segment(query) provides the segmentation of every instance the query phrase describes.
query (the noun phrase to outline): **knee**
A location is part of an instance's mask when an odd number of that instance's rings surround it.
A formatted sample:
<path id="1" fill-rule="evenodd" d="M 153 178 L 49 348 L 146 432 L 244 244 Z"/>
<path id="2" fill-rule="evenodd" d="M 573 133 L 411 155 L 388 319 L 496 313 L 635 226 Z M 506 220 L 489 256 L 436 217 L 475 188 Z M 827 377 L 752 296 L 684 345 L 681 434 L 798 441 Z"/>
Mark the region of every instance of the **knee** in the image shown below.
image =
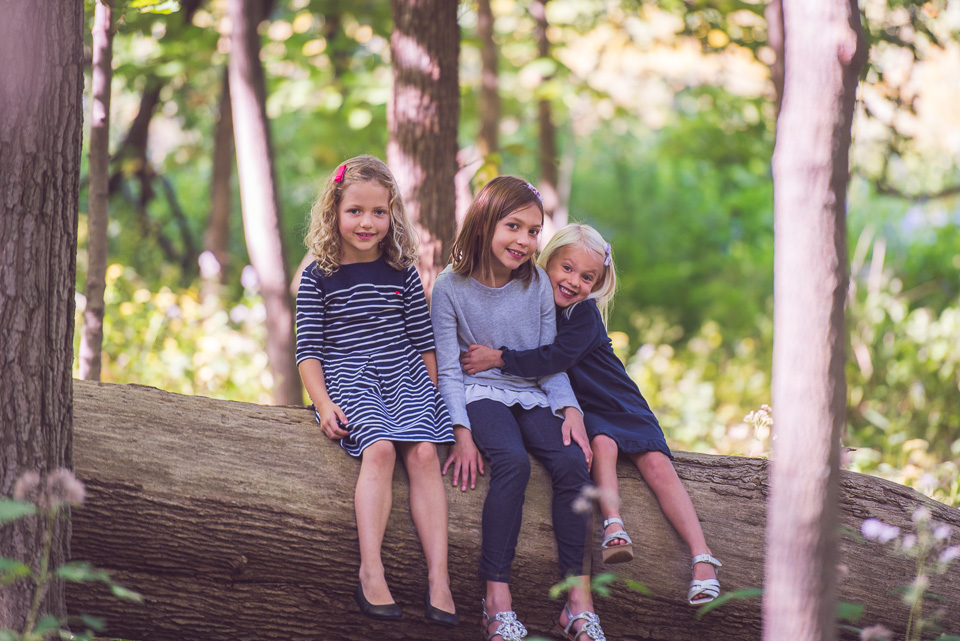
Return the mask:
<path id="1" fill-rule="evenodd" d="M 373 443 L 364 449 L 362 455 L 362 459 L 363 463 L 380 467 L 387 466 L 393 466 L 396 459 L 396 449 L 392 442 L 385 440 L 381 440 Z"/>
<path id="2" fill-rule="evenodd" d="M 615 457 L 618 455 L 618 444 L 612 439 L 605 435 L 597 435 L 591 442 L 591 447 L 596 457 L 602 457 L 606 458 Z"/>
<path id="3" fill-rule="evenodd" d="M 529 478 L 531 471 L 531 466 L 529 457 L 524 449 L 520 451 L 514 451 L 504 452 L 500 454 L 495 458 L 491 460 L 491 465 L 497 475 L 517 481 L 526 482 Z"/>
<path id="4" fill-rule="evenodd" d="M 670 477 L 676 474 L 675 470 L 671 461 L 664 453 L 655 451 L 642 454 L 637 458 L 637 466 L 643 478 L 649 483 L 653 483 Z"/>
<path id="5" fill-rule="evenodd" d="M 574 487 L 578 488 L 590 483 L 590 479 L 583 450 L 572 444 L 563 450 L 552 469 L 552 475 L 554 486 Z"/>
<path id="6" fill-rule="evenodd" d="M 420 469 L 424 469 L 439 465 L 439 458 L 435 444 L 428 442 L 419 442 L 411 445 L 407 451 L 405 458 L 408 468 L 413 467 Z"/>

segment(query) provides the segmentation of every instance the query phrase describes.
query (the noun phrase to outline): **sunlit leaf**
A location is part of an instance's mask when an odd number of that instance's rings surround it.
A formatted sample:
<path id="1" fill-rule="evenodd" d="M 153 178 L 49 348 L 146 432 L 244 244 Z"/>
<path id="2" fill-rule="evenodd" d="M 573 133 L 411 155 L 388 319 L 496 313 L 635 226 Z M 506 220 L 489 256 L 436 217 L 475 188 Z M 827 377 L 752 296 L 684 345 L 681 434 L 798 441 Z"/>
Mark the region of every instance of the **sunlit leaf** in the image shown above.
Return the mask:
<path id="1" fill-rule="evenodd" d="M 71 582 L 82 582 L 109 581 L 109 574 L 105 570 L 96 568 L 89 563 L 84 561 L 76 561 L 74 562 L 69 562 L 58 568 L 56 572 L 57 576 Z"/>
<path id="2" fill-rule="evenodd" d="M 731 601 L 752 599 L 761 596 L 763 592 L 761 588 L 746 588 L 724 593 L 712 601 L 697 609 L 695 616 L 698 620 L 711 611 Z"/>
<path id="3" fill-rule="evenodd" d="M 111 592 L 119 598 L 140 603 L 144 602 L 141 594 L 123 587 L 117 584 L 111 584 Z"/>
<path id="4" fill-rule="evenodd" d="M 31 569 L 25 564 L 16 560 L 4 557 L 0 557 L 0 585 L 12 583 L 20 579 L 31 575 Z"/>
<path id="5" fill-rule="evenodd" d="M 653 596 L 654 594 L 652 590 L 647 586 L 643 583 L 635 580 L 629 579 L 624 579 L 624 583 L 628 588 L 645 596 Z"/>

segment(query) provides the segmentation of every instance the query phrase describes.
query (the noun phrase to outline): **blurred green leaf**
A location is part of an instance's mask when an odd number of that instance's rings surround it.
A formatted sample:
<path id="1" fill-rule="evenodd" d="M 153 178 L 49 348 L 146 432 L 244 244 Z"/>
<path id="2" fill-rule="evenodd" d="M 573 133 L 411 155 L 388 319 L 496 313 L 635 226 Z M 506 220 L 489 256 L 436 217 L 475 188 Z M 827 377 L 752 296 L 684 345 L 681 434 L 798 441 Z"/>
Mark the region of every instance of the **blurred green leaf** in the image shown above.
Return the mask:
<path id="1" fill-rule="evenodd" d="M 39 619 L 34 630 L 34 633 L 42 637 L 47 635 L 53 631 L 60 628 L 60 622 L 58 618 L 50 614 L 46 614 Z"/>
<path id="2" fill-rule="evenodd" d="M 4 557 L 0 557 L 0 585 L 12 583 L 24 577 L 31 576 L 31 569 L 25 564 L 16 560 Z"/>
<path id="3" fill-rule="evenodd" d="M 139 603 L 143 603 L 143 598 L 141 594 L 132 590 L 126 588 L 117 584 L 111 584 L 110 587 L 113 594 L 119 598 Z"/>
<path id="4" fill-rule="evenodd" d="M 0 499 L 0 523 L 12 522 L 24 517 L 36 514 L 38 509 L 34 504 L 15 500 L 15 499 L 5 497 Z"/>
<path id="5" fill-rule="evenodd" d="M 106 570 L 96 568 L 86 561 L 73 561 L 60 566 L 56 571 L 56 575 L 67 581 L 74 582 L 109 582 L 110 579 L 109 574 Z"/>
<path id="6" fill-rule="evenodd" d="M 731 601 L 752 599 L 760 597 L 763 592 L 761 588 L 744 588 L 722 594 L 712 601 L 698 608 L 695 615 L 698 620 L 711 611 Z"/>
<path id="7" fill-rule="evenodd" d="M 851 623 L 858 623 L 865 610 L 865 606 L 856 603 L 844 602 L 837 602 L 836 615 L 839 620 Z"/>

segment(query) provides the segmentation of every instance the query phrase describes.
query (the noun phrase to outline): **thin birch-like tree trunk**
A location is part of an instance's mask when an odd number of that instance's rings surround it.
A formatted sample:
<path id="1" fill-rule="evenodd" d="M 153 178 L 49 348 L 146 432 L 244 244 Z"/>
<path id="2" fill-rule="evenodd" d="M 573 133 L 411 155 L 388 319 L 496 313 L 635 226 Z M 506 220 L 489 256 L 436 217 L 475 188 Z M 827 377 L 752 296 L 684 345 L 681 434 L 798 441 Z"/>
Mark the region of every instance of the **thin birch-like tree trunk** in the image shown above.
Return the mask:
<path id="1" fill-rule="evenodd" d="M 539 188 L 543 198 L 544 208 L 549 218 L 545 223 L 544 233 L 549 238 L 555 229 L 552 217 L 559 205 L 557 145 L 557 132 L 552 115 L 552 107 L 549 99 L 543 98 L 538 101 L 539 147 L 539 157 L 540 173 Z M 546 13 L 547 0 L 534 0 L 530 5 L 530 11 L 536 21 L 535 35 L 537 42 L 539 58 L 546 59 L 550 57 L 550 45 L 547 35 L 548 23 Z"/>
<path id="2" fill-rule="evenodd" d="M 822 641 L 836 638 L 837 552 L 838 543 L 839 441 L 845 421 L 844 303 L 848 287 L 845 202 L 849 171 L 848 158 L 858 73 L 865 54 L 856 0 L 784 0 L 783 5 L 785 77 L 773 163 L 775 222 L 773 400 L 775 416 L 774 458 L 768 512 L 763 611 L 765 641 Z"/>
<path id="3" fill-rule="evenodd" d="M 94 22 L 92 33 L 92 74 L 91 127 L 89 157 L 88 224 L 87 247 L 88 261 L 84 292 L 86 300 L 79 352 L 79 378 L 86 380 L 101 380 L 101 352 L 103 333 L 105 277 L 107 264 L 109 207 L 109 133 L 112 73 L 112 45 L 113 35 L 112 0 L 98 0 L 95 5 Z"/>
<path id="4" fill-rule="evenodd" d="M 420 235 L 419 272 L 428 297 L 435 279 L 446 263 L 455 232 L 457 153 L 457 130 L 459 115 L 459 90 L 458 67 L 460 33 L 457 18 L 457 3 L 446 0 L 392 0 L 394 29 L 391 35 L 391 53 L 394 83 L 393 95 L 388 111 L 389 141 L 387 151 L 388 165 L 399 183 L 408 212 Z"/>
<path id="5" fill-rule="evenodd" d="M 28 470 L 43 471 L 73 466 L 73 386 L 72 375 L 77 236 L 80 178 L 83 77 L 83 3 L 54 0 L 0 0 L 0 195 L 0 406 L 0 496 L 10 496 L 17 478 Z M 44 528 L 34 517 L 0 526 L 0 557 L 13 558 L 36 567 L 44 539 Z M 22 630 L 33 595 L 29 580 L 0 586 L 0 628 Z M 55 567 L 69 557 L 69 524 L 61 521 L 54 528 L 51 564 Z M 40 612 L 61 616 L 65 614 L 62 582 L 54 581 L 44 599 Z"/>
<path id="6" fill-rule="evenodd" d="M 477 148 L 484 159 L 499 151 L 499 133 L 501 106 L 499 92 L 498 49 L 494 39 L 494 17 L 491 6 L 490 0 L 477 0 L 477 31 L 481 44 L 481 54 L 482 66 L 479 108 L 480 114 L 480 130 L 477 142 Z"/>
<path id="7" fill-rule="evenodd" d="M 230 256 L 229 247 L 230 216 L 232 205 L 231 180 L 234 162 L 234 138 L 229 81 L 229 71 L 224 69 L 218 117 L 215 128 L 211 184 L 211 206 L 204 239 L 204 250 L 212 255 L 216 260 L 216 273 L 204 273 L 205 289 L 211 288 L 216 292 L 216 286 L 225 282 Z M 209 272 L 215 271 L 208 268 Z"/>
<path id="8" fill-rule="evenodd" d="M 257 273 L 267 312 L 267 354 L 274 381 L 274 399 L 277 404 L 303 404 L 303 395 L 295 360 L 295 345 L 293 301 L 288 289 L 289 279 L 282 238 L 279 199 L 275 177 L 266 109 L 266 92 L 263 68 L 259 58 L 260 44 L 257 26 L 265 16 L 264 3 L 253 0 L 229 0 L 227 4 L 232 26 L 229 80 L 245 237 L 251 262 Z"/>

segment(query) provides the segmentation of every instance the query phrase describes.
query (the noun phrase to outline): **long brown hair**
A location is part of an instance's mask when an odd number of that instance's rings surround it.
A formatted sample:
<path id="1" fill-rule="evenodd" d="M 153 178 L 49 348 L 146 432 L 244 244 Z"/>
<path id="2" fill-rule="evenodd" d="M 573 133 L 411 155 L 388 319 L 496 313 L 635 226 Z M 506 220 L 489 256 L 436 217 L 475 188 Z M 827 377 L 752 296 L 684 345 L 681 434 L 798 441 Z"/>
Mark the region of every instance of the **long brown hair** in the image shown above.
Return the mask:
<path id="1" fill-rule="evenodd" d="M 453 271 L 459 275 L 470 276 L 476 270 L 485 275 L 492 273 L 492 256 L 491 245 L 497 223 L 511 213 L 532 204 L 540 210 L 542 224 L 544 213 L 543 206 L 538 192 L 527 181 L 514 176 L 499 176 L 486 184 L 477 195 L 468 209 L 461 228 L 452 248 Z M 532 260 L 528 260 L 511 273 L 511 278 L 518 278 L 528 285 L 536 270 Z"/>
<path id="2" fill-rule="evenodd" d="M 382 243 L 382 249 L 386 262 L 396 269 L 401 270 L 413 264 L 417 259 L 418 239 L 408 218 L 399 188 L 393 175 L 384 163 L 374 156 L 362 155 L 346 161 L 329 176 L 323 189 L 311 209 L 309 227 L 304 243 L 314 254 L 317 266 L 324 275 L 329 276 L 340 268 L 342 257 L 342 240 L 339 229 L 338 212 L 344 190 L 351 184 L 373 181 L 389 191 L 390 228 Z"/>

